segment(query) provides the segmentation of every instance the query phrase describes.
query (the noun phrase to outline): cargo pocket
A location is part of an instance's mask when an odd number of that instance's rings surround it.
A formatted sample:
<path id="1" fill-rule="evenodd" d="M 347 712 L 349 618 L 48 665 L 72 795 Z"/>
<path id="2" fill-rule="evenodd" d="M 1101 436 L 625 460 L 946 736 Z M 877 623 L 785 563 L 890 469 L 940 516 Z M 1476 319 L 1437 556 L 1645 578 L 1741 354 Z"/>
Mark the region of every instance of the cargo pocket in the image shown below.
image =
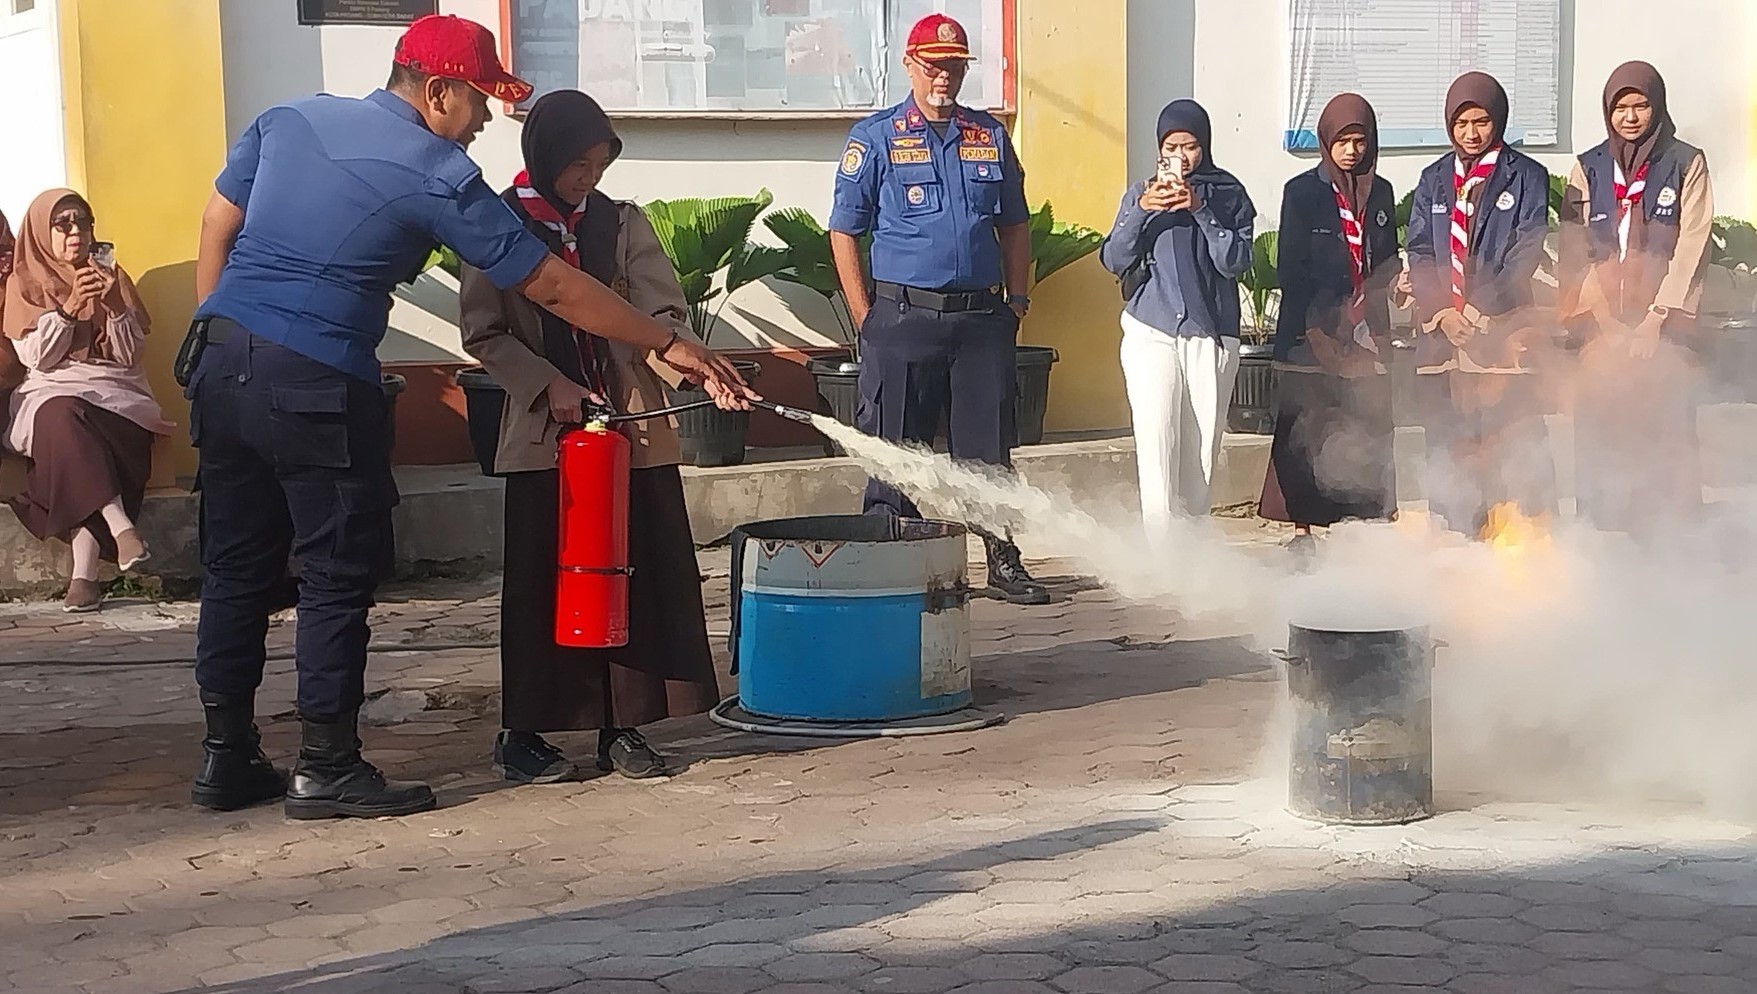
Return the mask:
<path id="1" fill-rule="evenodd" d="M 930 164 L 896 167 L 893 172 L 898 188 L 898 193 L 901 203 L 901 215 L 906 216 L 920 216 L 934 214 L 943 209 L 944 203 L 943 185 L 934 167 Z"/>
<path id="2" fill-rule="evenodd" d="M 966 162 L 964 168 L 966 187 L 973 213 L 988 216 L 999 215 L 1001 208 L 1001 172 L 998 163 Z"/>
<path id="3" fill-rule="evenodd" d="M 309 467 L 343 469 L 351 467 L 349 444 L 348 389 L 345 383 L 307 385 L 275 385 L 272 390 L 268 430 L 278 468 L 285 469 Z"/>
<path id="4" fill-rule="evenodd" d="M 334 566 L 358 577 L 368 577 L 375 583 L 386 581 L 394 574 L 395 548 L 392 509 L 401 502 L 393 480 L 387 478 L 382 480 L 346 479 L 337 482 L 336 518 L 334 530 L 334 546 L 329 557 Z"/>

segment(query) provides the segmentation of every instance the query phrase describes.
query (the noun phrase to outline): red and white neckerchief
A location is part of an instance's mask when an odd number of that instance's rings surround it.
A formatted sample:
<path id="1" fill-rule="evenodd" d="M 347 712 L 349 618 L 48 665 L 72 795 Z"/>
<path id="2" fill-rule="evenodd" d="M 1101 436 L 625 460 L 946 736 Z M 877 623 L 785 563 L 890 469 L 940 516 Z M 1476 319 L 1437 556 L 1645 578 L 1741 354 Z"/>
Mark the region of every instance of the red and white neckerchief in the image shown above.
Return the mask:
<path id="1" fill-rule="evenodd" d="M 1633 181 L 1627 182 L 1621 164 L 1613 161 L 1613 194 L 1617 204 L 1617 229 L 1619 244 L 1619 262 L 1627 258 L 1632 210 L 1644 195 L 1650 162 L 1644 162 L 1636 172 Z"/>
<path id="2" fill-rule="evenodd" d="M 1465 285 L 1471 222 L 1477 207 L 1471 203 L 1471 197 L 1477 188 L 1489 182 L 1499 158 L 1500 146 L 1496 146 L 1481 157 L 1470 170 L 1466 171 L 1462 158 L 1455 156 L 1454 193 L 1455 199 L 1451 217 L 1451 297 L 1453 309 L 1462 315 L 1466 306 Z"/>
<path id="3" fill-rule="evenodd" d="M 1365 326 L 1364 233 L 1362 225 L 1353 212 L 1346 196 L 1337 184 L 1332 183 L 1341 220 L 1343 237 L 1349 251 L 1352 292 L 1346 306 L 1350 337 L 1370 351 L 1377 351 Z"/>
<path id="4" fill-rule="evenodd" d="M 527 170 L 522 170 L 514 177 L 514 189 L 521 206 L 529 216 L 557 234 L 562 245 L 561 258 L 575 269 L 580 268 L 580 258 L 575 230 L 585 213 L 586 201 L 582 200 L 581 204 L 565 220 L 557 209 L 533 187 Z M 602 395 L 604 385 L 598 369 L 596 348 L 582 328 L 570 327 L 582 374 L 588 381 L 586 387 Z"/>

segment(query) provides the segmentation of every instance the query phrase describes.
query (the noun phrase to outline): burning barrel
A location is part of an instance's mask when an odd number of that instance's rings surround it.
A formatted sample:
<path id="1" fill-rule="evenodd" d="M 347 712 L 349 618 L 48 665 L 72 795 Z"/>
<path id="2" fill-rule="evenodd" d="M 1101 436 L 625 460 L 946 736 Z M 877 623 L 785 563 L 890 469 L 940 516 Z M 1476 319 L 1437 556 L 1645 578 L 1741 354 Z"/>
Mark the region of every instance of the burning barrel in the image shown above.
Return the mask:
<path id="1" fill-rule="evenodd" d="M 966 528 L 949 522 L 902 520 L 883 515 L 807 517 L 742 525 L 733 535 L 733 639 L 741 709 L 761 718 L 804 722 L 883 723 L 950 714 L 971 704 Z"/>
<path id="2" fill-rule="evenodd" d="M 1288 807 L 1295 816 L 1326 823 L 1364 825 L 1400 824 L 1433 815 L 1431 681 L 1435 644 L 1426 627 L 1371 631 L 1334 630 L 1290 624 L 1288 649 L 1284 655 L 1293 717 Z"/>

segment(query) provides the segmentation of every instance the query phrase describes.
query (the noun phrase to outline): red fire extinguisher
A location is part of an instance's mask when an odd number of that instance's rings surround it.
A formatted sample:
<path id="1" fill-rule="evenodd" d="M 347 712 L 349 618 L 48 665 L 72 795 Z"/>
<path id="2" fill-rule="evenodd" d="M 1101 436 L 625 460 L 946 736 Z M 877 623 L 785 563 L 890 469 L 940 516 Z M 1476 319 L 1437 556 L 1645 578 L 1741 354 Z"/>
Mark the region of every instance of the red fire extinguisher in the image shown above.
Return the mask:
<path id="1" fill-rule="evenodd" d="M 577 648 L 619 648 L 629 641 L 629 550 L 628 529 L 631 442 L 624 434 L 601 420 L 564 432 L 559 441 L 560 508 L 555 640 L 558 646 Z"/>

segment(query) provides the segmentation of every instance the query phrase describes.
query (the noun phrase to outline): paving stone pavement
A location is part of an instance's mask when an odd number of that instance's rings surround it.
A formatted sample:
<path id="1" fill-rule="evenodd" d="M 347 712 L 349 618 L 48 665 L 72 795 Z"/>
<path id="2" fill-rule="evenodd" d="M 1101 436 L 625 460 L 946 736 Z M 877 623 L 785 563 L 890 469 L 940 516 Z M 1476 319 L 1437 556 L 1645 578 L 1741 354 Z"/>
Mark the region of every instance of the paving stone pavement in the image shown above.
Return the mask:
<path id="1" fill-rule="evenodd" d="M 1701 994 L 1757 992 L 1757 869 L 1748 828 L 1661 806 L 1609 807 L 1441 788 L 1439 818 L 1398 828 L 1350 829 L 1302 824 L 1283 813 L 1272 758 L 1279 679 L 1266 659 L 1240 639 L 1060 578 L 1056 603 L 1042 609 L 978 602 L 973 609 L 978 699 L 1011 719 L 979 733 L 835 743 L 742 735 L 697 718 L 661 723 L 651 737 L 692 766 L 673 778 L 503 789 L 484 769 L 495 722 L 493 650 L 430 646 L 493 643 L 493 584 L 430 585 L 386 597 L 374 639 L 423 649 L 374 657 L 369 755 L 398 774 L 427 777 L 440 788 L 441 810 L 401 820 L 289 823 L 272 807 L 215 816 L 184 804 L 200 731 L 186 664 L 123 665 L 187 655 L 193 611 L 186 605 L 120 607 L 75 624 L 35 606 L 8 609 L 0 652 L 0 991 L 138 994 L 196 991 L 409 994 L 1047 994 L 1504 994 L 1629 991 Z M 288 662 L 272 663 L 263 710 L 278 713 L 292 697 Z M 724 626 L 724 558 L 705 556 L 714 624 Z M 271 754 L 291 754 L 295 727 L 283 716 L 264 728 Z M 1264 543 L 1274 535 L 1236 523 L 1239 541 Z M 584 752 L 589 735 L 562 740 Z"/>

